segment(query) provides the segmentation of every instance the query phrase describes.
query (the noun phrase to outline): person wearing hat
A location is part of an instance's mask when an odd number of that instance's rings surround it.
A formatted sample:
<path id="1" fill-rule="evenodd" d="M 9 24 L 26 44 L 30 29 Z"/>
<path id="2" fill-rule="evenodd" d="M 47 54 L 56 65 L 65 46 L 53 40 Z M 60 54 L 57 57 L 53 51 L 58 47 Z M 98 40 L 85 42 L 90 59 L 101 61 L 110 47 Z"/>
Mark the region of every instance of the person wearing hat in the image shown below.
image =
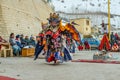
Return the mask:
<path id="1" fill-rule="evenodd" d="M 20 35 L 16 35 L 16 40 L 15 38 L 17 45 L 21 48 L 23 48 L 21 44 L 20 37 Z"/>

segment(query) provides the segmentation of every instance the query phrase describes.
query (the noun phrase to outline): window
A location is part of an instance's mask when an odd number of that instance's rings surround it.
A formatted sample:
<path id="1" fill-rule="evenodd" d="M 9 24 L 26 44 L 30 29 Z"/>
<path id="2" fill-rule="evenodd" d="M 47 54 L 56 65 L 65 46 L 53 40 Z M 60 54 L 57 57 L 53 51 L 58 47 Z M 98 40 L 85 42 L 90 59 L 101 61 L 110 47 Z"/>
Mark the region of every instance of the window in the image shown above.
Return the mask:
<path id="1" fill-rule="evenodd" d="M 89 25 L 89 20 L 86 20 L 86 24 Z"/>

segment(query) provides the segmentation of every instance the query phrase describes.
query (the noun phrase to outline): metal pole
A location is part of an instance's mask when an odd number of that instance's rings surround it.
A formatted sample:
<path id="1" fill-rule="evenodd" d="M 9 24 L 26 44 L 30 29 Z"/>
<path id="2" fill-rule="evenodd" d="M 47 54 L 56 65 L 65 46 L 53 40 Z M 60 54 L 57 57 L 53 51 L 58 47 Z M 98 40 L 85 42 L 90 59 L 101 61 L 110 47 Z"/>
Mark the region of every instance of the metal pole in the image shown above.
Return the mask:
<path id="1" fill-rule="evenodd" d="M 110 12 L 110 0 L 108 0 L 108 27 L 109 39 L 110 41 L 110 33 L 111 29 L 110 18 L 111 17 Z"/>

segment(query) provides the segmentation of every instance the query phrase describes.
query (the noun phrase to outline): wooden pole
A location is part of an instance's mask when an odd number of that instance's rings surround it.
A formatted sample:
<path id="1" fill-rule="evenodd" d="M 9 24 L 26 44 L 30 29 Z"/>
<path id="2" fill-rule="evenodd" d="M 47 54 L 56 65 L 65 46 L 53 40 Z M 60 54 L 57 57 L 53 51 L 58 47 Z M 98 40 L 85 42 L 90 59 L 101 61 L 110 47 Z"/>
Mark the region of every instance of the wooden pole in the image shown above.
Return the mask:
<path id="1" fill-rule="evenodd" d="M 110 12 L 110 0 L 108 0 L 108 27 L 109 39 L 110 41 L 110 33 L 111 29 L 110 18 L 111 17 Z"/>

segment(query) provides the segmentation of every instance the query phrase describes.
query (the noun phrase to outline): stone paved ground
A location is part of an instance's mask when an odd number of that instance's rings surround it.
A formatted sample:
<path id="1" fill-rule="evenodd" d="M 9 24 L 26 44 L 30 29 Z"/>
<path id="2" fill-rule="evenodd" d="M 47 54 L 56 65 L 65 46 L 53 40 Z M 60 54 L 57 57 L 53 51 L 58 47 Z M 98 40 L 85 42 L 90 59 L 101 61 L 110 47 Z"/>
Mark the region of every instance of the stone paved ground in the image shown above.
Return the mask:
<path id="1" fill-rule="evenodd" d="M 83 63 L 77 62 L 79 63 L 69 62 L 58 65 L 55 65 L 46 63 L 44 59 L 39 59 L 35 61 L 33 61 L 33 58 L 15 57 L 11 57 L 13 58 L 0 58 L 0 63 L 1 61 L 0 68 L 0 75 L 7 76 L 15 78 L 22 80 L 115 80 L 119 79 L 120 73 L 120 64 L 109 64 L 91 63 Z M 95 51 L 82 51 L 80 52 L 76 52 L 78 53 L 74 56 L 74 59 L 92 59 L 92 53 L 95 53 Z M 114 53 L 115 55 L 119 57 L 120 55 L 119 55 L 120 53 Z"/>

